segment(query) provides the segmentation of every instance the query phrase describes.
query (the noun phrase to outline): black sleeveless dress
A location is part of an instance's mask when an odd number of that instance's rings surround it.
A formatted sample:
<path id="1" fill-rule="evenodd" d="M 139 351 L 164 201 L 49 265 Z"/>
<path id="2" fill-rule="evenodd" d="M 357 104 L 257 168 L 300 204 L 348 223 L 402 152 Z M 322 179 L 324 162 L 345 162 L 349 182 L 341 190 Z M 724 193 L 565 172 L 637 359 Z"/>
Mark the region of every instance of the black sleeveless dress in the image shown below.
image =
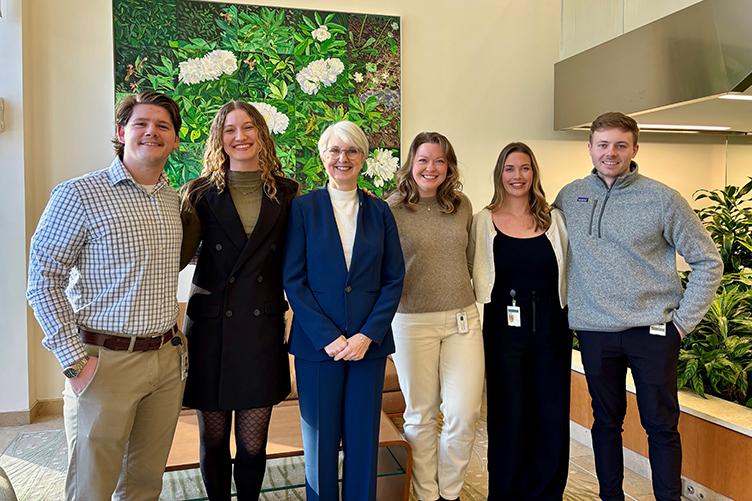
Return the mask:
<path id="1" fill-rule="evenodd" d="M 569 409 L 571 350 L 571 332 L 568 328 L 566 310 L 561 308 L 558 293 L 558 267 L 553 247 L 545 234 L 529 238 L 511 238 L 497 230 L 494 245 L 495 280 L 490 303 L 485 305 L 483 329 L 487 375 L 489 500 L 561 500 L 566 485 L 569 457 Z M 507 324 L 507 307 L 513 304 L 513 297 L 521 311 L 521 327 L 512 327 Z"/>

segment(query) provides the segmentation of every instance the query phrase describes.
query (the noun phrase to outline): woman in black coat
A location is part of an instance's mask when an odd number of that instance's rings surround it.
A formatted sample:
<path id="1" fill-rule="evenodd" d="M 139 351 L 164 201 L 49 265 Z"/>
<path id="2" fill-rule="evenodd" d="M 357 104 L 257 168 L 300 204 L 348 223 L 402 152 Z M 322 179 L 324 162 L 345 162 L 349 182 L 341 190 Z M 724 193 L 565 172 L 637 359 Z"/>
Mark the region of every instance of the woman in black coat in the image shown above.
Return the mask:
<path id="1" fill-rule="evenodd" d="M 201 446 L 200 463 L 207 494 L 211 500 L 230 500 L 232 464 L 229 443 L 233 410 L 235 414 L 236 454 L 234 476 L 238 499 L 258 499 L 265 471 L 267 433 L 272 408 L 290 393 L 289 363 L 284 338 L 284 315 L 287 308 L 282 285 L 282 255 L 290 203 L 297 192 L 297 183 L 283 177 L 280 162 L 264 118 L 252 105 L 242 102 L 231 102 L 224 105 L 214 118 L 204 153 L 204 166 L 201 176 L 187 185 L 183 193 L 181 209 L 184 231 L 180 265 L 185 266 L 199 250 L 188 307 L 185 328 L 189 351 L 189 370 L 183 404 L 197 409 Z"/>

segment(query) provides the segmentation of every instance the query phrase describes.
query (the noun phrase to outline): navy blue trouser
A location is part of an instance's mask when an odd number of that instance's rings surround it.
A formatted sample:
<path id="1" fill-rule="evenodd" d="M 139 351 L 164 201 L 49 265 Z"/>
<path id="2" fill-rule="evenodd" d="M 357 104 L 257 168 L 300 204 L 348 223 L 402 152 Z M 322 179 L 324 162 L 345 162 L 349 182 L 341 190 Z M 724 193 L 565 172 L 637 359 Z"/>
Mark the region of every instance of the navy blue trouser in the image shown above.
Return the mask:
<path id="1" fill-rule="evenodd" d="M 300 407 L 306 476 L 306 501 L 335 501 L 339 499 L 338 470 L 338 458 L 340 439 L 344 455 L 342 487 L 342 499 L 346 501 L 375 501 L 381 405 L 386 358 L 365 359 L 354 362 L 328 360 L 324 361 L 308 361 L 295 357 L 295 365 Z"/>
<path id="2" fill-rule="evenodd" d="M 578 331 L 581 353 L 595 420 L 592 429 L 593 446 L 601 499 L 605 501 L 624 501 L 623 476 L 622 426 L 626 412 L 626 398 L 625 383 L 627 366 L 631 368 L 636 390 L 636 395 L 641 424 L 647 433 L 654 494 L 657 501 L 679 501 L 681 494 L 681 443 L 677 427 L 680 413 L 677 392 L 677 363 L 681 338 L 673 323 L 667 323 L 665 336 L 649 334 L 649 327 L 638 327 L 618 332 Z"/>

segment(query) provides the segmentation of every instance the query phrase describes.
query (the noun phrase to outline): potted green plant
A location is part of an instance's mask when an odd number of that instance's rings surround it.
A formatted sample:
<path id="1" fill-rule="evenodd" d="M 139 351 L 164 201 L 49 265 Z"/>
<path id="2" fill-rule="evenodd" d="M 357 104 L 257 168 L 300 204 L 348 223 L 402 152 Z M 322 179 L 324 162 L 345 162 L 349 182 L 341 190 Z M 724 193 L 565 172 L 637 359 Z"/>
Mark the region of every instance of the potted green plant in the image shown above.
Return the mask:
<path id="1" fill-rule="evenodd" d="M 752 379 L 752 177 L 743 187 L 729 186 L 716 190 L 699 190 L 695 195 L 695 200 L 707 199 L 713 203 L 697 212 L 719 249 L 724 265 L 724 276 L 716 296 L 708 312 L 701 322 L 683 341 L 678 363 L 678 384 L 704 397 L 708 393 L 752 408 L 752 395 L 749 390 Z"/>
<path id="2" fill-rule="evenodd" d="M 698 190 L 694 197 L 696 201 L 707 199 L 714 203 L 696 212 L 718 247 L 724 264 L 724 273 L 736 273 L 745 268 L 752 268 L 752 178 L 742 187 L 730 185 L 718 190 Z"/>

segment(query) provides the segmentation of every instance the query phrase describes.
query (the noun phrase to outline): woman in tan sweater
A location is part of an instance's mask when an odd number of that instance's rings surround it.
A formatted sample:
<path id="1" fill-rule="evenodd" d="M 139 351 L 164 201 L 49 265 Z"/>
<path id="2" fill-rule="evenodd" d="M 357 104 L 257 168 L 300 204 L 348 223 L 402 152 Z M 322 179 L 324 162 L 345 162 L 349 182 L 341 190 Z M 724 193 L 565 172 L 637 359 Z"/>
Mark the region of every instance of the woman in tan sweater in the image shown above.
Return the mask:
<path id="1" fill-rule="evenodd" d="M 473 443 L 476 424 L 480 411 L 484 372 L 484 363 L 481 327 L 473 292 L 467 258 L 472 212 L 470 201 L 462 192 L 455 152 L 445 136 L 434 132 L 424 132 L 417 135 L 410 147 L 406 161 L 397 174 L 398 187 L 388 200 L 397 224 L 405 261 L 406 273 L 401 301 L 392 325 L 396 349 L 393 356 L 406 402 L 404 432 L 413 449 L 413 484 L 417 498 L 424 501 L 457 499 L 461 490 Z M 440 410 L 443 416 L 441 435 L 437 434 L 437 417 Z"/>

